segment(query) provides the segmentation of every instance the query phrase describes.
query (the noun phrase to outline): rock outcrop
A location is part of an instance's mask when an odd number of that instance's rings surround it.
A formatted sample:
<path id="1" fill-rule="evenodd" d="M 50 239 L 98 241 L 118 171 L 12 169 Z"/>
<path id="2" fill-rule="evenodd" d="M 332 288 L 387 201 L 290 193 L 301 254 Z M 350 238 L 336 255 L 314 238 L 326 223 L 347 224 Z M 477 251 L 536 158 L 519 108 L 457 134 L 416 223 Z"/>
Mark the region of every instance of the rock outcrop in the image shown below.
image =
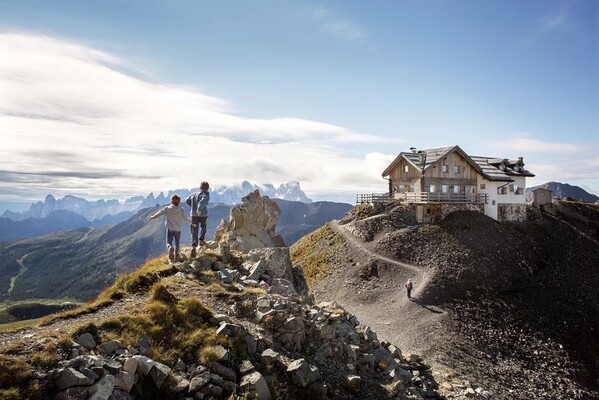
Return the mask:
<path id="1" fill-rule="evenodd" d="M 231 209 L 230 214 L 229 222 L 222 220 L 215 234 L 215 241 L 221 245 L 228 245 L 230 249 L 246 253 L 255 248 L 274 247 L 281 247 L 285 246 L 284 242 L 281 236 L 275 233 L 276 225 L 281 212 L 279 207 L 276 203 L 266 196 L 261 196 L 258 190 L 257 190 L 242 198 L 242 204 L 236 206 Z"/>
<path id="2" fill-rule="evenodd" d="M 162 363 L 140 354 L 140 347 L 125 346 L 118 340 L 90 341 L 91 331 L 77 336 L 69 351 L 69 357 L 44 376 L 51 389 L 50 395 L 57 399 L 84 400 L 88 399 L 103 400 L 157 398 L 156 392 L 172 398 L 189 399 L 229 399 L 239 395 L 251 399 L 267 400 L 275 397 L 272 392 L 283 386 L 291 398 L 301 399 L 348 398 L 430 398 L 438 398 L 432 372 L 418 355 L 403 355 L 397 347 L 385 341 L 380 341 L 370 328 L 359 323 L 356 317 L 334 302 L 315 304 L 295 297 L 265 294 L 254 297 L 244 311 L 233 308 L 228 315 L 215 315 L 209 323 L 216 328 L 216 335 L 228 341 L 230 351 L 221 346 L 215 346 L 215 361 L 185 363 L 180 359 L 170 365 Z M 243 358 L 235 363 L 229 351 Z"/>

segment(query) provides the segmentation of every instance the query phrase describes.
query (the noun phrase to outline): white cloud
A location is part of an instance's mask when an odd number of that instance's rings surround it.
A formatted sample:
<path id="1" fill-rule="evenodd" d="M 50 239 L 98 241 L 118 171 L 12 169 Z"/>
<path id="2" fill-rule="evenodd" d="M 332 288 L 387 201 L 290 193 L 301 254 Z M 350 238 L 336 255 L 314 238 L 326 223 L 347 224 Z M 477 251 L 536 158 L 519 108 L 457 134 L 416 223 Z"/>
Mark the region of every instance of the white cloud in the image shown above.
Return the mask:
<path id="1" fill-rule="evenodd" d="M 206 94 L 194 88 L 148 81 L 140 78 L 125 60 L 87 47 L 48 37 L 18 34 L 0 34 L 0 178 L 0 195 L 39 196 L 49 192 L 59 195 L 67 193 L 102 193 L 121 197 L 176 187 L 191 187 L 206 179 L 219 183 L 233 183 L 245 179 L 261 182 L 301 181 L 304 188 L 312 193 L 337 191 L 356 192 L 385 185 L 380 176 L 383 155 L 350 156 L 354 144 L 380 142 L 380 138 L 327 123 L 294 118 L 259 119 L 236 116 L 229 102 Z"/>
<path id="2" fill-rule="evenodd" d="M 543 141 L 532 137 L 532 134 L 528 133 L 519 133 L 517 134 L 510 135 L 503 139 L 490 142 L 484 145 L 485 147 L 495 149 L 502 152 L 519 153 L 525 152 L 528 153 L 576 153 L 584 150 L 586 146 L 569 143 Z"/>
<path id="3" fill-rule="evenodd" d="M 575 185 L 582 181 L 587 187 L 594 186 L 594 191 L 599 191 L 599 143 L 570 143 L 549 141 L 543 140 L 530 133 L 520 133 L 507 135 L 504 139 L 480 144 L 470 150 L 476 155 L 489 156 L 514 159 L 519 156 L 524 156 L 525 167 L 537 176 L 527 180 L 527 186 L 533 186 L 551 181 L 566 182 Z"/>
<path id="4" fill-rule="evenodd" d="M 319 7 L 314 11 L 313 16 L 319 23 L 322 31 L 336 38 L 360 44 L 365 43 L 368 39 L 368 32 L 363 28 L 351 21 L 346 19 L 340 19 L 334 16 L 331 11 L 323 7 Z"/>
<path id="5" fill-rule="evenodd" d="M 538 28 L 541 33 L 567 32 L 575 28 L 576 24 L 572 21 L 571 12 L 571 7 L 565 3 L 545 14 L 538 22 Z"/>

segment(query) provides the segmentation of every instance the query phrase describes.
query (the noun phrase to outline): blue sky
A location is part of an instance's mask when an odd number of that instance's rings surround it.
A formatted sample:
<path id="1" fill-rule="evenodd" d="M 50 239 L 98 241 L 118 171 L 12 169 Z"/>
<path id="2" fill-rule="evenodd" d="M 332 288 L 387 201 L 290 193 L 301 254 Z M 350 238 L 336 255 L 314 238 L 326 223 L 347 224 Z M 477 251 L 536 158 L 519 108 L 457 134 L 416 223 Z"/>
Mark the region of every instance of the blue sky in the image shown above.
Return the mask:
<path id="1" fill-rule="evenodd" d="M 121 197 L 179 187 L 192 187 L 205 178 L 217 183 L 232 183 L 246 179 L 257 182 L 299 181 L 312 198 L 351 200 L 356 192 L 385 191 L 386 185 L 379 175 L 396 154 L 413 146 L 421 148 L 458 144 L 469 154 L 514 158 L 520 155 L 537 176 L 530 184 L 563 180 L 599 194 L 599 3 L 592 1 L 225 1 L 0 1 L 0 90 L 0 156 L 4 161 L 0 171 L 0 202 L 71 193 L 91 197 Z"/>

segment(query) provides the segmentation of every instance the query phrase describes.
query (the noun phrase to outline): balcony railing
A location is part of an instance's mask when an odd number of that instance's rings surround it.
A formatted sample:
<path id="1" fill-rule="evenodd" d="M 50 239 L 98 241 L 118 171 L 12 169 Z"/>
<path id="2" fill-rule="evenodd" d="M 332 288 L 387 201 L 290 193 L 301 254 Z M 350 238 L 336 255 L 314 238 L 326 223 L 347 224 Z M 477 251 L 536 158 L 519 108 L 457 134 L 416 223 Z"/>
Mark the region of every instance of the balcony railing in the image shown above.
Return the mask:
<path id="1" fill-rule="evenodd" d="M 421 193 L 415 192 L 408 192 L 406 193 L 395 193 L 395 199 L 412 203 L 486 203 L 488 195 L 483 193 L 472 194 L 460 193 L 448 193 L 436 192 L 432 193 L 428 192 Z"/>
<path id="2" fill-rule="evenodd" d="M 389 193 L 369 193 L 365 194 L 356 194 L 356 203 L 371 203 L 369 204 L 378 203 L 385 203 L 395 200 L 389 196 Z"/>

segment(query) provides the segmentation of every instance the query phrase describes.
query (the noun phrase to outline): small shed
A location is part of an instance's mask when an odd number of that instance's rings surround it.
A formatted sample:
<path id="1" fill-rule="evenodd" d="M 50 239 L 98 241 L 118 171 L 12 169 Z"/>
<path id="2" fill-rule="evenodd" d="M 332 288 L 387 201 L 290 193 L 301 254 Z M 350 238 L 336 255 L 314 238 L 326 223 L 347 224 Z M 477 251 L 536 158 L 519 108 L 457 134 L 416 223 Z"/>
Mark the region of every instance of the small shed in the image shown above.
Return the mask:
<path id="1" fill-rule="evenodd" d="M 550 190 L 543 188 L 536 188 L 532 190 L 533 194 L 533 206 L 538 207 L 548 204 L 552 204 L 551 192 Z"/>

